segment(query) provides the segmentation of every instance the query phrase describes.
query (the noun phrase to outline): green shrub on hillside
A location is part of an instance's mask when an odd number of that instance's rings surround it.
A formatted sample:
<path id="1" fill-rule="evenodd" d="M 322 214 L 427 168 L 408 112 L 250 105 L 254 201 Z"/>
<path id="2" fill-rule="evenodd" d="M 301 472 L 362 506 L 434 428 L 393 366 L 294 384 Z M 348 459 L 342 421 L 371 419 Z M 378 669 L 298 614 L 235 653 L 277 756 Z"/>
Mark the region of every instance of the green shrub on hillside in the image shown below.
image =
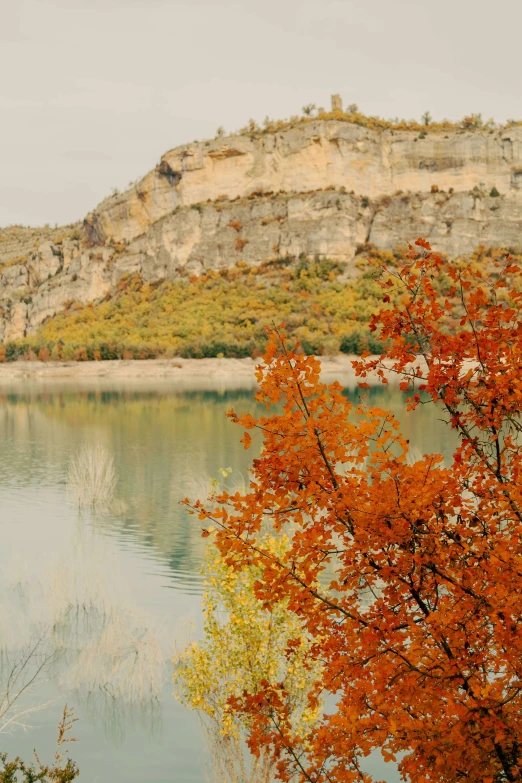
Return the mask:
<path id="1" fill-rule="evenodd" d="M 99 304 L 80 307 L 71 302 L 66 311 L 45 323 L 35 335 L 0 347 L 0 360 L 11 361 L 19 358 L 47 360 L 78 361 L 180 356 L 189 358 L 258 356 L 265 346 L 265 328 L 268 324 L 285 322 L 289 333 L 300 341 L 306 353 L 335 353 L 351 345 L 363 345 L 363 338 L 351 338 L 352 333 L 364 334 L 364 327 L 382 298 L 381 291 L 370 269 L 355 282 L 343 283 L 339 281 L 340 265 L 332 260 L 300 258 L 295 268 L 288 268 L 286 259 L 254 269 L 242 266 L 219 272 L 213 271 L 199 278 L 151 285 L 136 277 L 121 279 L 114 297 Z M 377 350 L 379 344 L 374 340 L 371 345 Z"/>
<path id="2" fill-rule="evenodd" d="M 379 354 L 384 346 L 367 327 L 372 314 L 382 306 L 382 290 L 376 279 L 383 265 L 389 267 L 405 261 L 407 247 L 394 251 L 379 251 L 369 243 L 358 248 L 360 276 L 348 282 L 342 282 L 343 265 L 330 259 L 300 257 L 292 267 L 286 257 L 254 268 L 242 264 L 227 270 L 211 271 L 200 277 L 156 284 L 145 283 L 137 276 L 123 277 L 113 298 L 95 305 L 81 306 L 72 302 L 64 312 L 45 323 L 35 335 L 0 346 L 0 361 L 11 361 L 21 358 L 32 360 L 84 361 L 118 359 L 145 359 L 163 357 L 207 358 L 219 356 L 237 358 L 260 355 L 266 344 L 266 325 L 285 323 L 288 334 L 300 342 L 302 350 L 308 354 L 359 354 L 364 350 Z M 471 259 L 483 273 L 492 259 L 502 257 L 506 250 L 480 247 Z"/>

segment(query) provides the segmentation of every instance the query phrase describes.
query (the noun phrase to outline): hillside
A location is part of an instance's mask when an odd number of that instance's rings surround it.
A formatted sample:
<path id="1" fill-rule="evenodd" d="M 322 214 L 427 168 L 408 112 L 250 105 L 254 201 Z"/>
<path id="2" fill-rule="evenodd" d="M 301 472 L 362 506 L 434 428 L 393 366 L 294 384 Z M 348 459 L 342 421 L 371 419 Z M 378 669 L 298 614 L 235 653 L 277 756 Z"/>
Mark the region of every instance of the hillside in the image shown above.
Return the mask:
<path id="1" fill-rule="evenodd" d="M 350 288 L 356 301 L 360 262 L 371 248 L 394 251 L 421 234 L 448 257 L 473 253 L 478 246 L 518 249 L 522 237 L 522 125 L 501 128 L 436 126 L 424 128 L 375 127 L 352 116 L 335 113 L 322 118 L 269 126 L 263 131 L 254 127 L 235 135 L 182 146 L 166 153 L 154 170 L 123 193 L 108 197 L 80 224 L 59 229 L 26 229 L 19 227 L 0 228 L 0 341 L 26 340 L 43 344 L 56 339 L 58 325 L 65 343 L 74 319 L 75 346 L 101 339 L 98 331 L 77 333 L 82 306 L 99 314 L 132 283 L 134 291 L 147 284 L 146 297 L 154 299 L 157 284 L 173 285 L 172 306 L 179 309 L 179 289 L 183 299 L 201 295 L 202 288 L 192 285 L 196 279 L 227 269 L 287 266 L 295 271 L 300 259 L 329 258 L 336 270 L 331 280 L 318 283 L 317 296 L 326 284 Z M 172 315 L 167 333 L 144 331 L 141 343 L 176 342 L 176 315 Z M 269 287 L 294 283 L 271 275 Z M 256 275 L 257 285 L 266 290 L 266 278 Z"/>

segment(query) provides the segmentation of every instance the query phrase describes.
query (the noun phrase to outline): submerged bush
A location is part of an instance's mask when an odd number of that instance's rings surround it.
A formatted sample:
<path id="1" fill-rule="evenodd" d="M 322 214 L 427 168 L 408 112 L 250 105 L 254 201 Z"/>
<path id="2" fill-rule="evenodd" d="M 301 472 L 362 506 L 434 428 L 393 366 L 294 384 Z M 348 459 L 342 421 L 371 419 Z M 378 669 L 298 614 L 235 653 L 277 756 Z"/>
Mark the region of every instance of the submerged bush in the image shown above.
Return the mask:
<path id="1" fill-rule="evenodd" d="M 101 445 L 94 446 L 84 446 L 70 461 L 68 472 L 68 483 L 75 493 L 78 505 L 96 507 L 108 507 L 113 499 L 116 482 L 116 476 L 113 457 L 106 448 Z"/>

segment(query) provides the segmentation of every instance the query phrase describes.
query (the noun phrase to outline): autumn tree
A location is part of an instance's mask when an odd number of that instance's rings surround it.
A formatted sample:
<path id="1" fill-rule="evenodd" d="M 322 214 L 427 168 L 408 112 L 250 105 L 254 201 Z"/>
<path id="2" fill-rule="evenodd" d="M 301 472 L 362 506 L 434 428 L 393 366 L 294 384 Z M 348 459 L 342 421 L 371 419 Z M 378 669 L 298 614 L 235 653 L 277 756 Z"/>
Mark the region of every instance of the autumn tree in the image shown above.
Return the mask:
<path id="1" fill-rule="evenodd" d="M 292 728 L 285 712 L 284 684 L 264 682 L 230 699 L 230 708 L 249 719 L 251 748 L 268 748 L 277 760 L 281 779 L 336 783 L 371 780 L 360 768 L 364 757 L 378 747 L 386 759 L 397 760 L 404 779 L 417 783 L 467 781 L 493 783 L 522 780 L 522 595 L 522 473 L 521 432 L 522 370 L 521 271 L 510 258 L 492 264 L 486 275 L 469 266 L 446 263 L 419 239 L 400 266 L 382 273 L 383 306 L 370 325 L 390 346 L 387 354 L 355 363 L 363 387 L 360 405 L 351 406 L 338 383 L 327 386 L 320 382 L 318 360 L 296 353 L 281 335 L 273 334 L 259 376 L 261 387 L 258 397 L 269 409 L 264 417 L 229 415 L 245 428 L 244 446 L 249 447 L 252 433 L 261 441 L 247 493 L 221 494 L 215 509 L 195 506 L 200 518 L 218 530 L 216 538 L 225 563 L 234 569 L 255 566 L 259 571 L 254 592 L 264 608 L 285 600 L 311 639 L 310 660 L 322 662 L 322 679 L 308 691 L 311 706 L 322 688 L 335 696 L 336 710 L 325 715 L 306 743 Z M 376 372 L 384 384 L 397 375 L 412 412 L 423 403 L 435 404 L 459 441 L 450 465 L 439 454 L 414 458 L 392 414 L 367 405 L 363 396 L 368 372 Z M 278 555 L 259 543 L 258 534 L 267 520 L 288 538 L 288 546 Z"/>
<path id="2" fill-rule="evenodd" d="M 254 588 L 261 572 L 259 565 L 240 568 L 227 566 L 218 549 L 212 543 L 207 549 L 204 570 L 206 590 L 203 599 L 205 640 L 191 643 L 175 660 L 174 682 L 176 695 L 182 704 L 199 713 L 205 732 L 210 753 L 211 780 L 220 783 L 272 783 L 275 771 L 274 763 L 267 749 L 252 755 L 245 746 L 245 733 L 249 728 L 248 717 L 235 712 L 230 703 L 231 697 L 241 696 L 244 691 L 255 692 L 267 683 L 285 693 L 283 708 L 295 732 L 302 738 L 309 737 L 322 711 L 322 701 L 318 700 L 311 710 L 306 694 L 320 676 L 320 662 L 310 665 L 309 656 L 310 641 L 295 614 L 288 611 L 286 598 L 265 609 L 256 598 Z M 268 533 L 257 542 L 276 557 L 286 550 L 286 537 L 276 539 Z"/>

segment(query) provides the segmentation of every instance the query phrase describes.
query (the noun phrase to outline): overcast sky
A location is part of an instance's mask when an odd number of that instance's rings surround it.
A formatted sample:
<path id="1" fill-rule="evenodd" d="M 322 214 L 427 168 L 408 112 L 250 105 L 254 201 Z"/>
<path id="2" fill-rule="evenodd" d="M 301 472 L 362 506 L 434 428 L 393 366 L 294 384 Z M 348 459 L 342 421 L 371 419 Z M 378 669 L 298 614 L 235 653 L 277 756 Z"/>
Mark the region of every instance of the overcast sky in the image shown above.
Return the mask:
<path id="1" fill-rule="evenodd" d="M 300 0 L 0 0 L 0 226 L 16 223 L 36 225 L 72 222 L 81 218 L 107 194 L 150 170 L 165 151 L 183 142 L 212 137 L 219 125 L 234 131 L 252 117 L 261 122 L 266 115 L 279 119 L 299 112 L 305 102 L 328 106 L 331 93 L 339 92 L 345 102 L 356 102 L 364 113 L 417 118 L 428 108 L 434 117 L 457 119 L 474 111 L 503 122 L 510 117 L 522 118 L 521 0 Z"/>

